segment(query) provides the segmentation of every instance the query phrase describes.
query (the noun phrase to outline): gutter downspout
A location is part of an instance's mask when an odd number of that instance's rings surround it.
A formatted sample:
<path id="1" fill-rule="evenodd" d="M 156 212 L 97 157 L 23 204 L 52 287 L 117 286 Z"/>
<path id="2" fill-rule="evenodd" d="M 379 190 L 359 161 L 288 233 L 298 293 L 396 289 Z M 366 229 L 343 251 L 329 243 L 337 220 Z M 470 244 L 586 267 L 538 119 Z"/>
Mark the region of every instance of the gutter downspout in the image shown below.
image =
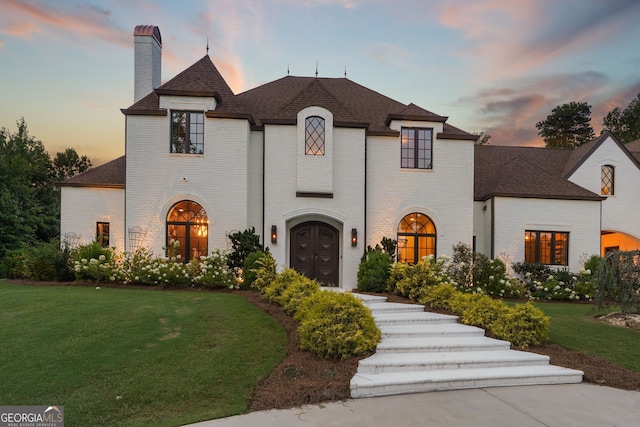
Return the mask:
<path id="1" fill-rule="evenodd" d="M 262 142 L 262 231 L 261 236 L 262 242 L 262 246 L 263 252 L 265 249 L 265 238 L 266 234 L 265 223 L 266 201 L 265 194 L 266 192 L 265 187 L 265 171 L 266 159 L 265 161 L 266 153 L 266 127 L 263 123 Z"/>

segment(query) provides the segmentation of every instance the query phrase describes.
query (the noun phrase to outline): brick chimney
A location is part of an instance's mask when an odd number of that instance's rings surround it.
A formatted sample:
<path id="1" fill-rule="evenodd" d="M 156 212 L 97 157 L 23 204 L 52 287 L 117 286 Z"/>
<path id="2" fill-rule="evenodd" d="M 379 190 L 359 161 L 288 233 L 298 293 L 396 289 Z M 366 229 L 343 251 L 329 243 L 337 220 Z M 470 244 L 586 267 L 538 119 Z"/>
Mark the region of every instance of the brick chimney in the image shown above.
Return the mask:
<path id="1" fill-rule="evenodd" d="M 161 83 L 161 66 L 162 44 L 160 32 L 158 26 L 146 25 L 137 25 L 134 30 L 134 103 L 145 97 L 155 89 L 159 87 Z"/>

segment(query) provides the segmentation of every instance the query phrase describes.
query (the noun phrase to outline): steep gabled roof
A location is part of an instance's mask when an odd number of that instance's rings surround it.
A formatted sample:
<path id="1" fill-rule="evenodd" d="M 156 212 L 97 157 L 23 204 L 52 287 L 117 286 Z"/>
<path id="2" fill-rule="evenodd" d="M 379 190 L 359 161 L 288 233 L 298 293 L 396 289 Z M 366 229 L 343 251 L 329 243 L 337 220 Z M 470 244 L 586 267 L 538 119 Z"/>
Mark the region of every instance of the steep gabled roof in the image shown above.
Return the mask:
<path id="1" fill-rule="evenodd" d="M 167 113 L 159 108 L 159 96 L 165 95 L 204 97 L 215 97 L 217 102 L 216 112 L 242 113 L 242 110 L 236 101 L 235 95 L 215 66 L 208 55 L 204 57 L 130 107 L 121 111 L 125 114 L 148 114 L 155 111 Z"/>
<path id="2" fill-rule="evenodd" d="M 91 169 L 83 173 L 70 178 L 58 184 L 59 186 L 76 187 L 120 188 L 125 189 L 126 173 L 125 155 L 104 164 Z"/>

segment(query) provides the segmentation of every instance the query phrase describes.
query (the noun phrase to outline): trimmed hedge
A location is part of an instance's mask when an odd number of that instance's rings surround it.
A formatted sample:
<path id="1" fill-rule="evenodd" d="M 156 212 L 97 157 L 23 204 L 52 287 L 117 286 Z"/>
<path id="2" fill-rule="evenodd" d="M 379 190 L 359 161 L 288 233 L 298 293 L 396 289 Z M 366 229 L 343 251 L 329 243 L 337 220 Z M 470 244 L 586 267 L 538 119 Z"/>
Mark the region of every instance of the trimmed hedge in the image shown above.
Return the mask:
<path id="1" fill-rule="evenodd" d="M 530 302 L 510 306 L 502 301 L 493 299 L 487 295 L 477 294 L 468 294 L 457 291 L 450 283 L 423 288 L 419 302 L 433 308 L 442 308 L 447 309 L 459 315 L 463 323 L 477 326 L 488 330 L 497 338 L 510 341 L 513 346 L 524 348 L 541 344 L 548 339 L 550 318 L 544 315 L 543 311 L 536 307 Z"/>
<path id="2" fill-rule="evenodd" d="M 304 299 L 294 318 L 300 322 L 298 330 L 300 337 L 300 347 L 304 350 L 308 350 L 323 358 L 344 359 L 351 357 L 364 355 L 374 350 L 380 339 L 380 332 L 376 326 L 370 310 L 358 299 L 350 293 L 345 292 L 319 291 Z"/>
<path id="3" fill-rule="evenodd" d="M 280 273 L 275 274 L 275 262 L 269 253 L 256 262 L 259 266 L 253 286 L 259 290 L 262 297 L 278 304 L 299 323 L 298 331 L 300 339 L 300 348 L 309 351 L 322 358 L 344 359 L 355 356 L 364 355 L 373 351 L 380 339 L 380 332 L 376 326 L 370 310 L 357 298 L 350 293 L 321 290 L 319 283 L 304 276 L 289 267 Z"/>

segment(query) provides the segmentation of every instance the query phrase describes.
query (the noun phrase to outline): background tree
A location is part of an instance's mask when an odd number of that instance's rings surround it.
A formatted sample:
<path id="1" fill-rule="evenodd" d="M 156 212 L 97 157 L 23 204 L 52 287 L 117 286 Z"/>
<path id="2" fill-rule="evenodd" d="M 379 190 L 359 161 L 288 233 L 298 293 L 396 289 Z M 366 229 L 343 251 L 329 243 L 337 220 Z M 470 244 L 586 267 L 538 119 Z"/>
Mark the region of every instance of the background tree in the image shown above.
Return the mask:
<path id="1" fill-rule="evenodd" d="M 602 132 L 609 131 L 615 134 L 621 142 L 626 143 L 633 141 L 640 138 L 640 92 L 623 111 L 618 107 L 616 107 L 607 114 L 603 119 L 603 128 Z"/>
<path id="2" fill-rule="evenodd" d="M 572 149 L 596 137 L 590 122 L 591 106 L 584 102 L 571 102 L 557 107 L 553 109 L 551 114 L 543 121 L 537 123 L 538 135 L 542 137 L 545 142 L 545 147 L 557 148 Z"/>
<path id="3" fill-rule="evenodd" d="M 76 152 L 65 152 L 60 158 L 65 158 L 68 162 L 61 162 L 61 170 L 56 169 L 42 142 L 29 135 L 24 118 L 17 122 L 17 131 L 13 133 L 3 127 L 0 131 L 0 257 L 4 257 L 5 251 L 33 245 L 37 241 L 47 242 L 59 235 L 60 202 L 59 193 L 54 186 L 61 174 L 75 173 L 83 168 L 88 168 L 91 163 L 86 157 L 72 156 Z M 62 166 L 72 162 L 72 167 Z"/>
<path id="4" fill-rule="evenodd" d="M 482 132 L 478 134 L 478 138 L 475 143 L 477 145 L 488 145 L 491 138 L 491 135 L 483 131 L 484 132 Z"/>
<path id="5" fill-rule="evenodd" d="M 88 157 L 84 155 L 80 157 L 74 148 L 68 148 L 61 152 L 57 152 L 55 157 L 53 159 L 53 173 L 55 181 L 59 182 L 84 172 L 91 168 L 92 164 Z"/>

